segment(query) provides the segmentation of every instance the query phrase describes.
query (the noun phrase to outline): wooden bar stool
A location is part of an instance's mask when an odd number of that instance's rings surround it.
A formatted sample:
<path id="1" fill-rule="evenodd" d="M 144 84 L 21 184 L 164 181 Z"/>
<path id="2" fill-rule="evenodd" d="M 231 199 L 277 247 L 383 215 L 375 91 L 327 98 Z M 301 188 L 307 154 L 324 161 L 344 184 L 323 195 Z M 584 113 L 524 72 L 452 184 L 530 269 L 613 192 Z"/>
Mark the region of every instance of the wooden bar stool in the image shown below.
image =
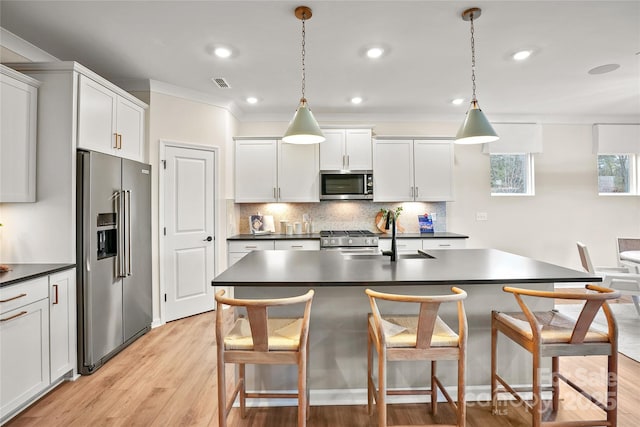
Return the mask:
<path id="1" fill-rule="evenodd" d="M 534 427 L 549 425 L 556 427 L 567 426 L 617 426 L 617 323 L 606 301 L 620 297 L 620 293 L 611 289 L 587 284 L 586 289 L 596 292 L 582 294 L 547 291 L 541 291 L 504 287 L 504 291 L 513 293 L 522 311 L 513 313 L 492 312 L 492 331 L 491 382 L 493 411 L 496 413 L 498 394 L 506 392 L 510 393 L 532 413 Z M 498 331 L 531 353 L 533 357 L 533 382 L 532 386 L 533 400 L 531 404 L 523 399 L 517 391 L 506 383 L 504 379 L 497 374 L 497 345 Z M 582 356 L 599 355 L 608 355 L 608 364 L 607 403 L 603 404 L 587 393 L 577 385 L 559 373 L 559 356 Z M 551 390 L 553 410 L 557 411 L 559 403 L 559 379 L 563 381 L 606 412 L 606 420 L 557 421 L 543 422 L 541 392 Z M 522 296 L 583 300 L 585 304 L 577 320 L 565 316 L 554 310 L 542 312 L 532 312 L 523 300 Z M 541 374 L 540 369 L 542 357 L 552 357 L 552 386 L 544 391 L 541 385 Z M 591 328 L 594 317 L 602 306 L 608 324 L 608 332 L 601 332 Z M 498 382 L 502 387 L 498 389 Z"/>
<path id="2" fill-rule="evenodd" d="M 379 427 L 387 427 L 386 395 L 396 395 L 426 394 L 431 396 L 432 414 L 437 414 L 437 393 L 438 387 L 457 413 L 457 426 L 465 426 L 466 420 L 465 385 L 466 363 L 467 323 L 463 302 L 467 295 L 462 289 L 452 287 L 453 294 L 437 296 L 418 296 L 381 293 L 368 289 L 364 292 L 369 296 L 372 312 L 368 319 L 368 406 L 369 414 L 373 414 L 373 402 L 374 398 L 378 409 Z M 431 360 L 431 387 L 427 390 L 387 390 L 387 361 L 408 361 L 410 360 Z M 458 360 L 458 376 L 457 403 L 454 402 L 436 375 L 436 360 Z M 376 300 L 419 304 L 419 312 L 417 316 L 384 316 L 380 314 Z M 438 315 L 440 303 L 457 302 L 458 326 L 458 333 L 454 332 Z M 377 388 L 373 378 L 373 353 L 374 347 L 378 357 L 378 383 Z"/>
<path id="3" fill-rule="evenodd" d="M 214 295 L 219 307 L 216 313 L 217 368 L 219 427 L 226 427 L 226 420 L 235 399 L 239 395 L 241 417 L 245 417 L 245 398 L 298 398 L 298 427 L 306 426 L 309 408 L 307 381 L 309 320 L 314 291 L 310 290 L 304 295 L 289 298 L 254 300 L 250 299 L 236 299 L 224 297 L 225 290 L 221 290 Z M 245 375 L 245 364 L 286 364 L 298 366 L 298 393 L 282 393 L 246 392 Z M 303 318 L 269 318 L 267 308 L 305 303 Z M 248 319 L 238 318 L 229 332 L 224 330 L 223 310 L 221 304 L 246 308 Z M 225 363 L 239 364 L 239 377 L 231 398 L 227 403 L 225 379 Z"/>

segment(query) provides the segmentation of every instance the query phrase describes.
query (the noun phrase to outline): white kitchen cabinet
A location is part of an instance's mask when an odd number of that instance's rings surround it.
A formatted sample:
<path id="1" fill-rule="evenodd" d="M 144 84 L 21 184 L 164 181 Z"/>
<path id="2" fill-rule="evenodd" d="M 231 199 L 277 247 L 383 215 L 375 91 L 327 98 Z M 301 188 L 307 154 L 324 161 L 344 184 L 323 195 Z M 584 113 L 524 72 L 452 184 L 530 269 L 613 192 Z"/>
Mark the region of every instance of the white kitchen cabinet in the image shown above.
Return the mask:
<path id="1" fill-rule="evenodd" d="M 320 170 L 372 170 L 372 134 L 371 129 L 323 129 L 326 140 L 320 144 Z"/>
<path id="2" fill-rule="evenodd" d="M 0 203 L 13 202 L 36 202 L 36 146 L 37 124 L 37 99 L 40 82 L 0 64 L 0 98 L 2 115 L 0 113 Z"/>
<path id="3" fill-rule="evenodd" d="M 238 240 L 236 241 L 229 241 L 227 245 L 228 249 L 228 267 L 230 267 L 249 253 L 255 250 L 274 250 L 274 240 L 262 240 L 256 241 L 250 240 Z"/>
<path id="4" fill-rule="evenodd" d="M 421 201 L 448 201 L 453 200 L 453 146 L 450 140 L 437 140 L 379 139 L 374 143 L 374 201 L 382 202 Z"/>
<path id="5" fill-rule="evenodd" d="M 48 281 L 46 277 L 2 288 L 2 301 L 9 299 L 11 304 L 0 303 L 0 423 L 4 421 L 36 395 L 46 389 L 50 383 L 49 358 L 49 308 L 47 296 Z M 4 309 L 11 306 L 10 310 Z"/>
<path id="6" fill-rule="evenodd" d="M 317 144 L 309 145 L 287 144 L 275 139 L 236 139 L 235 174 L 235 203 L 252 202 L 319 202 L 319 150 Z"/>
<path id="7" fill-rule="evenodd" d="M 422 249 L 462 249 L 466 248 L 466 238 L 431 238 L 427 239 L 422 239 Z"/>
<path id="8" fill-rule="evenodd" d="M 144 154 L 144 108 L 119 95 L 103 85 L 84 75 L 79 75 L 78 147 L 101 152 L 142 162 Z"/>
<path id="9" fill-rule="evenodd" d="M 297 239 L 295 240 L 274 240 L 274 250 L 320 250 L 320 241 L 316 239 L 312 239 L 306 240 Z"/>
<path id="10" fill-rule="evenodd" d="M 50 346 L 50 361 L 51 383 L 55 382 L 74 369 L 76 365 L 76 284 L 75 268 L 49 275 L 49 292 Z"/>
<path id="11" fill-rule="evenodd" d="M 396 243 L 397 252 L 400 254 L 417 253 L 418 249 L 422 249 L 422 239 L 397 238 Z M 387 251 L 391 250 L 392 239 L 379 239 L 379 248 L 382 252 L 382 250 Z"/>

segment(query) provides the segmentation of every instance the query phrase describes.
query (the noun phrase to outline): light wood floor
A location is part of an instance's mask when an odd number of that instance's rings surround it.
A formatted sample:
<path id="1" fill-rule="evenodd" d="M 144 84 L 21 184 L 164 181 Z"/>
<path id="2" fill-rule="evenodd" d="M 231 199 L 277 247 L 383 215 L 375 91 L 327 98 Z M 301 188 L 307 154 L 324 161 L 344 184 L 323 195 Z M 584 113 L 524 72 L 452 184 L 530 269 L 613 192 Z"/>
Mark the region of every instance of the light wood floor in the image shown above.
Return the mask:
<path id="1" fill-rule="evenodd" d="M 110 361 L 93 375 L 80 377 L 77 381 L 64 383 L 11 421 L 8 426 L 197 426 L 217 426 L 214 314 L 211 312 L 170 323 L 151 331 Z M 640 363 L 620 355 L 619 407 L 619 427 L 636 427 L 640 418 Z M 309 427 L 376 426 L 376 416 L 368 417 L 366 405 L 352 406 L 311 407 Z M 467 426 L 472 427 L 510 427 L 531 426 L 530 419 L 522 408 L 511 406 L 504 407 L 504 414 L 493 416 L 488 405 L 483 403 L 473 403 L 468 406 Z M 427 404 L 389 405 L 389 425 L 420 425 L 434 422 L 455 424 L 455 418 L 446 404 L 439 405 L 439 414 L 435 419 L 429 414 Z M 240 419 L 237 408 L 230 414 L 229 425 L 239 427 L 296 426 L 296 407 L 284 408 L 249 409 L 247 419 Z M 603 369 L 607 361 L 600 357 L 584 358 L 565 358 L 560 369 L 571 376 L 589 377 L 591 385 L 587 389 L 603 389 L 605 382 Z M 600 418 L 602 413 L 589 407 L 584 400 L 565 388 L 561 397 L 561 410 L 556 414 L 547 413 L 549 419 L 571 419 Z"/>

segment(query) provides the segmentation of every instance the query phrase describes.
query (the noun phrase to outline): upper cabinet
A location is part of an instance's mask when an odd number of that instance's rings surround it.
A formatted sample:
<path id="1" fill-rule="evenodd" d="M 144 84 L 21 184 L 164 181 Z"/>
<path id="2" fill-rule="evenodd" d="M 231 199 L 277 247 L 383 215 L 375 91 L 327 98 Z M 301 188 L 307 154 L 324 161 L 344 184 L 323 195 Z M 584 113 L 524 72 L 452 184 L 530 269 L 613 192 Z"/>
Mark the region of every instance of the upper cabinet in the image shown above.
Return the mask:
<path id="1" fill-rule="evenodd" d="M 0 114 L 0 203 L 11 202 L 36 202 L 36 151 L 37 117 L 37 102 L 39 82 L 34 79 L 17 72 L 0 64 L 0 97 L 2 114 Z"/>
<path id="2" fill-rule="evenodd" d="M 275 139 L 236 139 L 235 144 L 235 203 L 252 202 L 319 202 L 319 153 L 318 144 L 306 145 L 287 144 Z"/>
<path id="3" fill-rule="evenodd" d="M 374 142 L 374 201 L 383 202 L 424 201 L 448 201 L 453 200 L 453 143 L 448 140 L 426 139 L 379 139 Z"/>
<path id="4" fill-rule="evenodd" d="M 78 147 L 135 160 L 142 160 L 144 153 L 144 108 L 119 95 L 103 85 L 84 75 L 79 76 L 79 88 Z"/>
<path id="5" fill-rule="evenodd" d="M 326 140 L 320 144 L 320 170 L 372 170 L 372 134 L 371 129 L 323 129 Z"/>

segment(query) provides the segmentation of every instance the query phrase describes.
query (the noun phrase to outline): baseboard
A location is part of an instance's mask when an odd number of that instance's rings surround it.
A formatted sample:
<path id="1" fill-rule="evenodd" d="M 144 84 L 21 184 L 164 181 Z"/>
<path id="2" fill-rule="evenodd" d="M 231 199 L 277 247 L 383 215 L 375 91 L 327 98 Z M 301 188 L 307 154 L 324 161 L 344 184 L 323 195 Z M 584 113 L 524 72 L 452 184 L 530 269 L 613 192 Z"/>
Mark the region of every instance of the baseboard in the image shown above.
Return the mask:
<path id="1" fill-rule="evenodd" d="M 160 318 L 155 318 L 157 319 L 153 319 L 151 326 L 151 330 L 152 329 L 156 328 L 165 324 Z"/>

